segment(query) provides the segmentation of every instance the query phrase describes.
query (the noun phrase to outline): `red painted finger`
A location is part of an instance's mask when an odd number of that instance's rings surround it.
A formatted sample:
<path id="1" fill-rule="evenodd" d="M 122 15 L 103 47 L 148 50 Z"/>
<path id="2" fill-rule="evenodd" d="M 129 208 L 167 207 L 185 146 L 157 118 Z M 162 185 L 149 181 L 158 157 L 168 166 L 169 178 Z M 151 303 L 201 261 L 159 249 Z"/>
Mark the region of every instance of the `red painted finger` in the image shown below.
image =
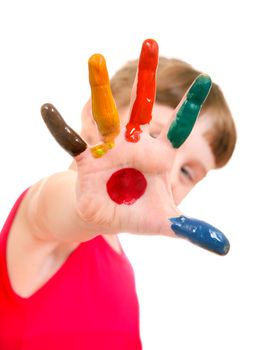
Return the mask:
<path id="1" fill-rule="evenodd" d="M 126 132 L 125 136 L 127 141 L 131 142 L 135 142 L 139 141 L 140 137 L 141 130 L 140 125 L 146 124 L 150 122 L 152 117 L 152 110 L 155 99 L 156 87 L 156 73 L 158 62 L 158 46 L 157 42 L 151 39 L 147 39 L 143 43 L 140 56 L 138 65 L 136 95 L 131 110 L 130 119 L 126 127 Z"/>

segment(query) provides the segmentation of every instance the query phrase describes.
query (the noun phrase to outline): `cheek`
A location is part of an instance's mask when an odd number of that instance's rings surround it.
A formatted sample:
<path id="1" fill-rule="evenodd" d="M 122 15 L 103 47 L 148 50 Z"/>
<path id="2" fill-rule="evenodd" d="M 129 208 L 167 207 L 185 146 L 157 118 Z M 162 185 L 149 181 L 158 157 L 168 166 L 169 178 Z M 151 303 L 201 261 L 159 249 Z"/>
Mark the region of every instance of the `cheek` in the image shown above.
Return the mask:
<path id="1" fill-rule="evenodd" d="M 181 167 L 177 168 L 174 166 L 172 173 L 172 188 L 173 198 L 176 205 L 179 205 L 182 201 L 187 195 L 191 190 L 193 187 L 193 185 L 187 182 L 183 177 L 184 175 L 181 173 L 180 168 Z"/>
<path id="2" fill-rule="evenodd" d="M 190 191 L 191 189 L 186 187 L 179 184 L 176 184 L 172 186 L 172 190 L 174 201 L 176 205 L 179 205 L 186 196 Z"/>

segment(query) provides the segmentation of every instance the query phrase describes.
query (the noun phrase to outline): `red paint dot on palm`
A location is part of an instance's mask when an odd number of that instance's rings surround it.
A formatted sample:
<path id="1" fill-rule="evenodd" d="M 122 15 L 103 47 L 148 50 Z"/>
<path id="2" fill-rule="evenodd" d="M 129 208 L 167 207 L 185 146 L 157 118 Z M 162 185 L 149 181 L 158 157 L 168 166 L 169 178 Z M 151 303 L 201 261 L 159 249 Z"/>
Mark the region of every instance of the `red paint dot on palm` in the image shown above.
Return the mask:
<path id="1" fill-rule="evenodd" d="M 133 204 L 136 200 L 142 196 L 146 189 L 147 182 L 143 174 L 139 171 L 135 169 L 131 168 L 126 168 L 119 170 L 112 174 L 107 183 L 107 191 L 111 199 L 118 204 L 124 204 L 129 205 Z"/>

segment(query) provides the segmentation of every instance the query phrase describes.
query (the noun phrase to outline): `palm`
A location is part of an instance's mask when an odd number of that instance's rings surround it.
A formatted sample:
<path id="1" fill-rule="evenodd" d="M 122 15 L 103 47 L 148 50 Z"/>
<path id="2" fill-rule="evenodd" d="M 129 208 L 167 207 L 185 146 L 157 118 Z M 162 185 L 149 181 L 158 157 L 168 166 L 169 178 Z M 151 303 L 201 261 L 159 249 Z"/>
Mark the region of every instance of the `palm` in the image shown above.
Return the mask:
<path id="1" fill-rule="evenodd" d="M 87 150 L 76 158 L 78 170 L 78 177 L 77 194 L 79 209 L 85 220 L 105 226 L 108 230 L 142 233 L 151 233 L 170 232 L 167 218 L 176 215 L 176 210 L 172 195 L 170 177 L 172 159 L 175 155 L 175 150 L 160 138 L 154 139 L 146 133 L 143 134 L 139 143 L 131 143 L 126 141 L 122 132 L 116 140 L 116 146 L 103 157 L 98 159 L 93 158 Z M 110 197 L 107 191 L 106 184 L 113 173 L 124 168 L 133 168 L 138 170 L 146 177 L 147 185 L 145 192 L 133 205 L 117 204 Z"/>

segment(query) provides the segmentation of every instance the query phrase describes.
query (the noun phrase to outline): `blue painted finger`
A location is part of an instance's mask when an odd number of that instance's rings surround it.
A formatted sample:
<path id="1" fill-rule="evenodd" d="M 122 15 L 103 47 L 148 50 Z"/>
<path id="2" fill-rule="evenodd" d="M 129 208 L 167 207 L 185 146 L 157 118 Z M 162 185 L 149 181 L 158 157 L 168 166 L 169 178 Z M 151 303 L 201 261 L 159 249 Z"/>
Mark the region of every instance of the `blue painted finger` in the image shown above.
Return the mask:
<path id="1" fill-rule="evenodd" d="M 230 248 L 230 244 L 228 240 L 224 234 L 216 228 L 209 224 L 203 221 L 183 216 L 168 219 L 172 222 L 171 228 L 178 237 L 186 238 L 187 239 L 196 245 L 220 255 L 226 255 Z"/>

